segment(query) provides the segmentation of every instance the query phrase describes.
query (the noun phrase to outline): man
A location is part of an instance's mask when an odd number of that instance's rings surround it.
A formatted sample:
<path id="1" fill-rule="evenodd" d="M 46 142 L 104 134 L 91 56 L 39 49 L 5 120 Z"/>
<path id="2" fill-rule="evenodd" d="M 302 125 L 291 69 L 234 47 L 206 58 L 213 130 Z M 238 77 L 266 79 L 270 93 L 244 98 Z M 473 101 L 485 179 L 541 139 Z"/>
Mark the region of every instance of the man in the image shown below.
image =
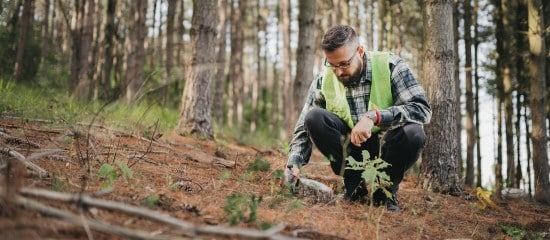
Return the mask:
<path id="1" fill-rule="evenodd" d="M 406 171 L 417 161 L 425 142 L 425 134 L 422 125 L 430 122 L 431 110 L 425 98 L 424 91 L 403 60 L 393 54 L 377 52 L 366 52 L 360 43 L 353 28 L 343 25 L 337 25 L 328 30 L 323 37 L 322 46 L 325 56 L 325 71 L 318 76 L 310 87 L 304 107 L 296 124 L 290 146 L 285 173 L 288 182 L 295 184 L 300 172 L 300 167 L 308 163 L 312 150 L 312 142 L 329 161 L 335 174 L 343 175 L 345 191 L 344 198 L 350 201 L 365 201 L 368 192 L 364 181 L 361 177 L 362 170 L 346 169 L 346 157 L 351 156 L 357 161 L 362 161 L 362 151 L 367 150 L 372 158 L 379 157 L 392 165 L 383 170 L 388 174 L 393 185 L 389 190 L 392 194 L 392 198 L 388 198 L 382 191 L 376 191 L 372 200 L 377 204 L 385 204 L 389 211 L 400 212 L 396 197 L 396 193 Z M 380 139 L 381 133 L 385 133 L 381 143 Z"/>

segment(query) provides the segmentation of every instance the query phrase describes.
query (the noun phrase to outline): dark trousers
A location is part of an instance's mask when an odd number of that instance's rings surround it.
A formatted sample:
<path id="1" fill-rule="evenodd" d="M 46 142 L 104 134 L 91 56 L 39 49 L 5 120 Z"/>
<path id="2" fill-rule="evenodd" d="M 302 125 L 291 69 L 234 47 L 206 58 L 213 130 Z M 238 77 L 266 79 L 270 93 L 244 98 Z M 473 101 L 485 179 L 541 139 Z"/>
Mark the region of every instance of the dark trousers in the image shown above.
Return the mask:
<path id="1" fill-rule="evenodd" d="M 392 165 L 384 170 L 390 177 L 393 184 L 391 190 L 392 193 L 397 192 L 399 184 L 402 180 L 406 171 L 416 162 L 423 148 L 426 137 L 422 126 L 415 123 L 408 123 L 401 127 L 386 132 L 381 150 L 381 158 Z M 340 175 L 342 167 L 346 167 L 344 160 L 343 144 L 351 130 L 338 116 L 324 109 L 317 108 L 312 110 L 306 115 L 304 126 L 310 137 L 313 142 L 323 155 L 330 160 L 331 167 L 335 174 Z M 347 156 L 351 156 L 357 161 L 363 161 L 362 155 L 362 151 L 367 150 L 370 154 L 372 160 L 380 155 L 380 139 L 377 133 L 370 138 L 359 147 L 349 143 L 346 150 Z M 344 169 L 343 174 L 346 194 L 353 193 L 365 195 L 367 191 L 365 188 L 363 179 L 361 177 L 362 170 L 356 170 Z M 375 200 L 384 200 L 385 196 L 380 190 L 374 194 Z"/>

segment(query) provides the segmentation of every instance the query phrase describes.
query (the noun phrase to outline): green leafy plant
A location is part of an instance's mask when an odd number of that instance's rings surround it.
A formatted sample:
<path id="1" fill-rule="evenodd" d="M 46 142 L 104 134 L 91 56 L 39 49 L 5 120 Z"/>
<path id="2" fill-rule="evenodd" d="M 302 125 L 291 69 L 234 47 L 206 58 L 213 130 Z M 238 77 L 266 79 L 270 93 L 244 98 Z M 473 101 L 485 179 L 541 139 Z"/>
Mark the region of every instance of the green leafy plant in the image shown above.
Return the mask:
<path id="1" fill-rule="evenodd" d="M 142 201 L 142 205 L 149 208 L 154 208 L 156 206 L 159 199 L 159 196 L 156 194 L 148 196 Z"/>
<path id="2" fill-rule="evenodd" d="M 247 169 L 250 171 L 260 171 L 264 172 L 269 170 L 270 166 L 270 163 L 266 160 L 263 159 L 259 157 L 257 157 L 254 162 L 253 162 L 249 164 Z"/>
<path id="3" fill-rule="evenodd" d="M 511 239 L 524 239 L 525 235 L 526 237 L 526 232 L 522 229 L 518 228 L 514 226 L 509 226 L 504 224 L 500 224 L 501 229 L 509 236 L 513 238 Z"/>
<path id="4" fill-rule="evenodd" d="M 381 189 L 388 198 L 392 198 L 392 195 L 388 188 L 391 187 L 392 183 L 389 176 L 382 170 L 392 165 L 379 158 L 370 159 L 370 155 L 368 151 L 364 150 L 362 152 L 363 162 L 359 162 L 355 160 L 352 156 L 347 157 L 348 165 L 345 169 L 359 170 L 363 171 L 361 176 L 365 181 L 369 188 L 369 195 L 370 199 L 373 199 L 373 195 L 376 190 Z"/>
<path id="5" fill-rule="evenodd" d="M 105 163 L 99 168 L 99 172 L 98 174 L 101 178 L 105 179 L 104 180 L 102 187 L 104 188 L 107 188 L 111 186 L 113 184 L 117 177 L 116 169 L 111 165 L 107 163 Z"/>
<path id="6" fill-rule="evenodd" d="M 123 178 L 130 179 L 132 178 L 133 174 L 132 170 L 129 167 L 126 163 L 119 160 L 116 160 L 115 163 L 118 167 L 120 169 L 121 175 Z"/>
<path id="7" fill-rule="evenodd" d="M 241 222 L 255 222 L 257 219 L 257 211 L 258 207 L 262 200 L 262 196 L 256 196 L 253 194 L 248 197 L 242 194 L 239 193 L 230 195 L 226 199 L 226 203 L 224 207 L 224 210 L 231 225 L 235 225 Z"/>

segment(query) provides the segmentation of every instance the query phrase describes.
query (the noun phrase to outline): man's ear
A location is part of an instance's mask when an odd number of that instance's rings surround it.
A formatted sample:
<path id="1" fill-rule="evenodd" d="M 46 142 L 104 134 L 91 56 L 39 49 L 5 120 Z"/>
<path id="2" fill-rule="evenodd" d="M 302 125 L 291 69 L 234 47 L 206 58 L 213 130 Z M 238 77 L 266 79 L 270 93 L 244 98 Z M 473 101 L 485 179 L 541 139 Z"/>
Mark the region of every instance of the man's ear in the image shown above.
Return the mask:
<path id="1" fill-rule="evenodd" d="M 359 45 L 358 48 L 358 53 L 361 58 L 363 58 L 364 54 L 364 47 L 363 45 Z"/>

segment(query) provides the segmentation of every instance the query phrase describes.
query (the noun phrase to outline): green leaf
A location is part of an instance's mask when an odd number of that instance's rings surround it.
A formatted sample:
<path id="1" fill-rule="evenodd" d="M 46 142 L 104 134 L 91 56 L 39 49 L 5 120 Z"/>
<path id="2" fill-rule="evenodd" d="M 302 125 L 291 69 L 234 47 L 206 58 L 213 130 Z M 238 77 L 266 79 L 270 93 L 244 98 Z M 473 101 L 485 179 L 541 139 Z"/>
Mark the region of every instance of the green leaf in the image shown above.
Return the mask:
<path id="1" fill-rule="evenodd" d="M 133 173 L 131 169 L 130 169 L 126 163 L 119 160 L 116 160 L 116 164 L 121 171 L 122 178 L 123 177 L 127 179 L 131 179 L 133 175 Z"/>

